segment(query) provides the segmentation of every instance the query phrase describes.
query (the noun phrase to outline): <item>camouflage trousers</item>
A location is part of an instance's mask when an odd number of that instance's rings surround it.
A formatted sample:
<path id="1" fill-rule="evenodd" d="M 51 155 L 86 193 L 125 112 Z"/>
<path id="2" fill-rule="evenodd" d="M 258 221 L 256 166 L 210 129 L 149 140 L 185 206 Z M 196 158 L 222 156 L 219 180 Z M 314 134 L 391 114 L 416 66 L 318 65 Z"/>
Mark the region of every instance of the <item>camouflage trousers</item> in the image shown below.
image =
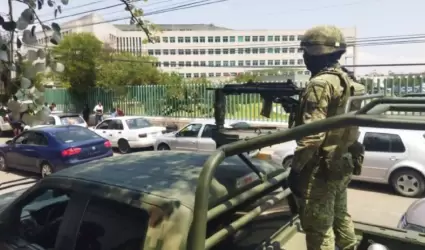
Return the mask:
<path id="1" fill-rule="evenodd" d="M 306 234 L 307 250 L 335 250 L 335 245 L 341 250 L 356 250 L 357 241 L 354 229 L 354 225 L 350 216 L 347 211 L 347 187 L 351 179 L 351 173 L 341 180 L 327 180 L 318 177 L 314 174 L 310 172 L 310 174 L 303 174 L 302 179 L 302 189 L 303 197 L 298 200 L 300 208 L 299 212 L 300 216 L 301 225 Z"/>

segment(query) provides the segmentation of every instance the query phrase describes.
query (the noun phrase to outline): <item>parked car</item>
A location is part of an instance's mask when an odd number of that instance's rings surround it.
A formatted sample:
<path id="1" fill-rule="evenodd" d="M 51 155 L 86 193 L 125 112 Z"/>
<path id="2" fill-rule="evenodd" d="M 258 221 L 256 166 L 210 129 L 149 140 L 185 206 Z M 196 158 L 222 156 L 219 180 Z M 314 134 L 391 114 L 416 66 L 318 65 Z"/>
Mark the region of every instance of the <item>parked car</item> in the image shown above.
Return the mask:
<path id="1" fill-rule="evenodd" d="M 106 119 L 92 129 L 99 135 L 109 140 L 114 148 L 118 148 L 119 152 L 124 154 L 131 152 L 132 149 L 139 148 L 146 148 L 153 147 L 156 141 L 156 137 L 165 133 L 166 127 L 154 126 L 146 119 L 140 116 L 123 116 Z"/>
<path id="2" fill-rule="evenodd" d="M 17 169 L 38 173 L 43 177 L 60 170 L 69 167 L 86 162 L 106 157 L 112 156 L 111 142 L 88 129 L 80 126 L 70 125 L 66 126 L 62 125 L 60 126 L 46 126 L 38 128 L 33 128 L 23 132 L 12 140 L 7 141 L 5 145 L 0 145 L 0 170 Z"/>
<path id="3" fill-rule="evenodd" d="M 0 134 L 4 132 L 8 132 L 13 130 L 11 125 L 7 119 L 3 118 L 5 117 L 0 116 Z"/>
<path id="4" fill-rule="evenodd" d="M 52 125 L 73 125 L 85 127 L 87 128 L 88 126 L 86 122 L 84 120 L 79 114 L 75 113 L 70 113 L 52 112 L 54 113 L 50 114 L 45 124 L 41 125 L 34 126 L 33 128 L 35 128 Z M 24 130 L 28 129 L 30 128 L 24 128 L 26 129 Z"/>
<path id="5" fill-rule="evenodd" d="M 170 133 L 167 133 L 158 137 L 155 143 L 155 150 L 181 150 L 188 151 L 211 152 L 216 150 L 216 144 L 212 137 L 212 132 L 216 125 L 213 121 L 196 121 L 187 125 L 178 131 Z M 227 128 L 237 128 L 241 129 L 250 127 L 249 123 L 243 122 L 236 122 L 232 123 L 223 125 Z M 252 156 L 259 151 L 250 152 L 251 157 Z"/>
<path id="6" fill-rule="evenodd" d="M 376 183 L 390 184 L 399 195 L 410 197 L 417 197 L 423 195 L 425 188 L 425 152 L 425 131 L 416 131 L 392 129 L 370 128 L 365 128 L 361 127 L 359 141 L 365 146 L 365 157 L 362 172 L 360 176 L 353 176 L 354 180 Z M 291 165 L 293 153 L 297 144 L 293 141 L 278 145 L 272 156 L 273 160 L 282 164 L 287 167 Z"/>
<path id="7" fill-rule="evenodd" d="M 94 112 L 93 114 L 90 114 L 89 117 L 89 121 L 87 123 L 89 127 L 93 127 L 97 125 L 95 122 L 96 121 Z M 104 114 L 102 118 L 104 119 L 102 120 L 105 120 L 111 118 L 111 115 L 109 114 Z"/>
<path id="8" fill-rule="evenodd" d="M 405 229 L 415 231 L 422 233 L 425 233 L 425 198 L 414 201 L 403 215 L 397 227 L 403 229 Z"/>

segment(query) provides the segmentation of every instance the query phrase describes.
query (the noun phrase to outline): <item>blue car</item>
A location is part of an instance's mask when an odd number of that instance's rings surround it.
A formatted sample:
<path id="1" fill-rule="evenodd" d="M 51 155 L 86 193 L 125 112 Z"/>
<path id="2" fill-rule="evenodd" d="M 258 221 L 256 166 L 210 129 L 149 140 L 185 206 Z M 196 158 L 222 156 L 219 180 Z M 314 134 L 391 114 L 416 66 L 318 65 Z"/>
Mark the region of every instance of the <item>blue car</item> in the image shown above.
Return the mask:
<path id="1" fill-rule="evenodd" d="M 69 167 L 94 160 L 112 156 L 113 154 L 110 141 L 98 135 L 94 132 L 84 127 L 71 125 L 66 126 L 47 126 L 28 130 L 13 139 L 0 146 L 0 170 L 16 169 L 38 173 L 43 177 L 60 170 Z"/>

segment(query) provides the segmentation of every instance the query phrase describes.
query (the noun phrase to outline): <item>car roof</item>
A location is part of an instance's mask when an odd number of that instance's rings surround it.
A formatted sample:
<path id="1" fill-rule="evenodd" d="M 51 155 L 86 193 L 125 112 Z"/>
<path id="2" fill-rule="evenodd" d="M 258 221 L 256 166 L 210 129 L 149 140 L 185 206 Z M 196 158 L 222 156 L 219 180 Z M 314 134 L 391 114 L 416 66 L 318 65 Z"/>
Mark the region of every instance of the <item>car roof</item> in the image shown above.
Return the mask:
<path id="1" fill-rule="evenodd" d="M 199 177 L 203 165 L 210 155 L 209 153 L 178 151 L 149 151 L 105 158 L 96 161 L 83 164 L 62 170 L 45 179 L 61 178 L 71 182 L 80 180 L 80 181 L 109 186 L 145 193 L 143 197 L 150 195 L 163 199 L 171 199 L 178 200 L 182 204 L 189 208 L 194 209 L 195 192 Z M 218 182 L 217 186 L 212 185 L 214 190 L 210 192 L 222 199 L 223 186 L 229 190 L 236 187 L 237 178 L 241 178 L 254 172 L 248 167 L 243 162 L 239 157 L 235 156 L 224 159 L 226 160 L 215 170 L 215 178 Z M 263 173 L 270 173 L 283 170 L 278 164 L 268 161 L 261 161 L 255 158 L 254 163 L 260 168 Z"/>
<path id="2" fill-rule="evenodd" d="M 77 113 L 54 113 L 49 115 L 54 116 L 56 116 L 60 118 L 64 117 L 79 116 L 81 115 Z"/>
<path id="3" fill-rule="evenodd" d="M 83 127 L 74 125 L 47 125 L 45 126 L 44 126 L 32 128 L 28 131 L 48 132 L 48 133 L 51 132 L 65 131 L 71 129 L 84 129 Z"/>
<path id="4" fill-rule="evenodd" d="M 109 117 L 103 120 L 118 120 L 131 119 L 135 119 L 139 118 L 146 119 L 145 117 L 141 116 L 120 116 L 116 117 Z"/>

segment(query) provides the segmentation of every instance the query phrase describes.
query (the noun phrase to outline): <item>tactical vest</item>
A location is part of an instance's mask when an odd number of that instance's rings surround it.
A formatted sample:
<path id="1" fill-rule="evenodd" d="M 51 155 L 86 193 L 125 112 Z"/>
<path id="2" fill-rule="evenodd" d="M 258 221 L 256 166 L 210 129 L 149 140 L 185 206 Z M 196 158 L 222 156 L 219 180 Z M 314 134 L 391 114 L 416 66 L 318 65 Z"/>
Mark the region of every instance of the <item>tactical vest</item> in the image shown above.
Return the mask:
<path id="1" fill-rule="evenodd" d="M 356 142 L 359 136 L 359 130 L 358 126 L 351 126 L 343 128 L 330 130 L 331 131 L 326 132 L 325 138 L 320 148 L 319 156 L 330 172 L 329 174 L 333 176 L 332 172 L 337 175 L 336 179 L 342 178 L 341 176 L 347 174 L 341 169 L 337 169 L 343 165 L 338 163 L 342 160 L 342 155 L 346 154 L 349 146 Z M 337 76 L 340 80 L 339 83 L 342 88 L 342 92 L 340 98 L 336 98 L 332 99 L 328 107 L 327 117 L 330 117 L 343 114 L 345 113 L 345 108 L 350 96 L 365 95 L 364 86 L 356 82 L 345 72 L 339 68 L 332 68 L 327 70 L 322 71 L 314 77 L 318 77 L 326 79 L 329 75 Z M 355 111 L 360 109 L 362 101 L 353 101 L 350 107 L 350 112 Z"/>

